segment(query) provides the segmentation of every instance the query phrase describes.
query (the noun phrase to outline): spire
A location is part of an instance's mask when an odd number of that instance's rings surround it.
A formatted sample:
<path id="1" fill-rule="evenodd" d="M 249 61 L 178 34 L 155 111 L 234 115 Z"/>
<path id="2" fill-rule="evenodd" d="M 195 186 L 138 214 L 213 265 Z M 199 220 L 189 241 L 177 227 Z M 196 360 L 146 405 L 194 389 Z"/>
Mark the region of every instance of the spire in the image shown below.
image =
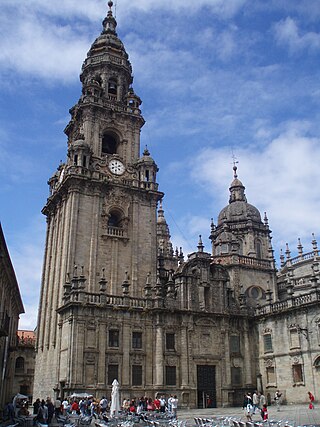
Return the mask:
<path id="1" fill-rule="evenodd" d="M 108 10 L 106 18 L 103 21 L 103 29 L 104 27 L 103 33 L 112 33 L 116 35 L 116 29 L 117 23 L 114 17 L 113 16 L 112 11 L 113 1 L 109 0 L 111 1 L 108 1 L 109 10 Z"/>

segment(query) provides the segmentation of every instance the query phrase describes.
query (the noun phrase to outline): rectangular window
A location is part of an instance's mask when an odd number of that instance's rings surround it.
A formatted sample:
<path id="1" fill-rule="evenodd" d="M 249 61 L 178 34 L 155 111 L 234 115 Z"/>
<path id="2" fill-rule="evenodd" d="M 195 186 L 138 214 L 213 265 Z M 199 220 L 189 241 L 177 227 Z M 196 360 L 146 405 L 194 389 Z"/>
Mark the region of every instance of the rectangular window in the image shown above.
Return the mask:
<path id="1" fill-rule="evenodd" d="M 272 343 L 272 339 L 271 334 L 265 334 L 264 336 L 263 334 L 264 344 L 264 352 L 272 352 L 273 350 Z"/>
<path id="2" fill-rule="evenodd" d="M 294 384 L 298 383 L 302 383 L 303 381 L 303 373 L 302 366 L 301 364 L 297 364 L 292 366 L 293 382 Z"/>
<path id="3" fill-rule="evenodd" d="M 132 348 L 137 349 L 141 349 L 142 347 L 142 332 L 133 332 L 132 335 Z"/>
<path id="4" fill-rule="evenodd" d="M 235 354 L 239 354 L 240 352 L 240 337 L 236 335 L 231 335 L 230 338 L 230 353 Z"/>
<path id="5" fill-rule="evenodd" d="M 176 384 L 176 367 L 174 366 L 166 366 L 165 373 L 165 381 L 166 385 L 171 386 L 175 386 Z"/>
<path id="6" fill-rule="evenodd" d="M 297 329 L 291 329 L 290 332 L 290 348 L 300 348 L 300 342 L 299 335 Z"/>
<path id="7" fill-rule="evenodd" d="M 241 368 L 239 367 L 231 367 L 231 381 L 233 386 L 240 386 L 242 383 L 242 375 Z"/>
<path id="8" fill-rule="evenodd" d="M 274 367 L 267 367 L 266 369 L 267 379 L 267 383 L 270 384 L 275 384 L 276 382 L 275 374 L 275 370 Z"/>
<path id="9" fill-rule="evenodd" d="M 119 331 L 117 330 L 109 330 L 109 347 L 119 347 Z"/>
<path id="10" fill-rule="evenodd" d="M 108 381 L 108 385 L 112 385 L 112 383 L 116 378 L 119 382 L 118 373 L 118 365 L 113 364 L 109 364 L 108 367 L 108 376 L 107 374 Z"/>
<path id="11" fill-rule="evenodd" d="M 132 386 L 141 386 L 142 384 L 142 366 L 140 365 L 132 365 Z"/>
<path id="12" fill-rule="evenodd" d="M 167 333 L 166 336 L 166 350 L 175 350 L 175 334 L 173 333 Z"/>

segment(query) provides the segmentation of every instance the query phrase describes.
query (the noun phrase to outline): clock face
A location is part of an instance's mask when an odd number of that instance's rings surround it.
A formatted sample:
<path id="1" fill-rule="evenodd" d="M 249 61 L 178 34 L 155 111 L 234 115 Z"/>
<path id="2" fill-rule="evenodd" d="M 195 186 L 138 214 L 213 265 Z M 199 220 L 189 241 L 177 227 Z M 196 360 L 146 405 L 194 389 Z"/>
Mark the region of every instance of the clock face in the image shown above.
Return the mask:
<path id="1" fill-rule="evenodd" d="M 123 164 L 120 160 L 114 159 L 109 162 L 109 168 L 112 173 L 116 175 L 120 175 L 124 173 L 125 169 L 124 165 Z"/>

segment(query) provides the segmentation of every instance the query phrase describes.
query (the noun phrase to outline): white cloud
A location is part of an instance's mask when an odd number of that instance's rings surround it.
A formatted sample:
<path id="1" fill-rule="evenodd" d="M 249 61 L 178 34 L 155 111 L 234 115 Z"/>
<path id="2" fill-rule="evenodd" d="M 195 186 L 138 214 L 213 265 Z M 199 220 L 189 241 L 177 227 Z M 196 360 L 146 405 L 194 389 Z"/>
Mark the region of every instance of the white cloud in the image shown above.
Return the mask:
<path id="1" fill-rule="evenodd" d="M 318 51 L 320 48 L 320 33 L 310 31 L 303 34 L 301 30 L 300 30 L 296 21 L 290 17 L 285 18 L 287 19 L 282 20 L 274 25 L 274 29 L 276 41 L 281 45 L 289 46 L 288 47 L 291 53 L 300 52 L 305 50 L 314 51 Z"/>
<path id="2" fill-rule="evenodd" d="M 320 155 L 320 139 L 307 136 L 305 131 L 306 123 L 287 123 L 287 130 L 282 133 L 267 143 L 238 148 L 235 153 L 239 160 L 238 176 L 245 186 L 248 202 L 256 206 L 262 214 L 267 211 L 270 227 L 273 231 L 273 243 L 277 251 L 286 242 L 295 247 L 298 236 L 304 239 L 306 248 L 310 244 L 312 232 L 320 234 L 319 222 L 320 201 L 315 190 L 320 187 L 320 177 L 317 172 Z M 217 202 L 222 207 L 228 203 L 228 188 L 232 180 L 232 170 L 230 165 L 229 172 L 225 165 L 230 163 L 230 150 L 226 148 L 215 149 L 207 148 L 198 156 L 193 173 L 193 177 Z M 203 173 L 199 176 L 198 172 L 201 163 Z"/>

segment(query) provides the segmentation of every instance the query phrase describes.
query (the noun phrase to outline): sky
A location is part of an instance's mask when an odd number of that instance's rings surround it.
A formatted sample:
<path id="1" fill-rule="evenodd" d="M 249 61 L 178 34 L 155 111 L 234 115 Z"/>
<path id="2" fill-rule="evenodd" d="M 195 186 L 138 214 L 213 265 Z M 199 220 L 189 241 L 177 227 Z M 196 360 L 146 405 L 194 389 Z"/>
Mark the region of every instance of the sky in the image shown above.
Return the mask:
<path id="1" fill-rule="evenodd" d="M 238 176 L 245 186 L 248 202 L 267 214 L 273 237 L 272 241 L 278 263 L 279 251 L 288 243 L 293 257 L 297 252 L 297 239 L 300 238 L 305 252 L 312 251 L 312 233 L 320 240 L 319 214 L 320 206 L 319 190 L 320 130 L 320 12 L 318 0 L 171 0 L 116 0 L 113 10 L 118 23 L 117 32 L 124 44 L 133 67 L 135 92 L 143 99 L 142 110 L 146 122 L 141 135 L 141 149 L 147 145 L 159 168 L 157 179 L 161 190 L 165 193 L 163 204 L 174 247 L 182 246 L 185 255 L 195 250 L 201 233 L 206 252 L 210 252 L 210 218 L 216 222 L 220 210 L 228 203 L 229 187 L 233 177 L 233 155 L 237 159 Z M 82 63 L 92 43 L 102 30 L 101 23 L 108 9 L 105 0 L 2 0 L 0 20 L 0 219 L 21 292 L 25 310 L 20 320 L 20 329 L 33 329 L 36 324 L 46 228 L 46 221 L 41 212 L 48 196 L 47 182 L 62 161 L 66 161 L 67 139 L 63 132 L 70 118 L 68 111 L 79 99 L 81 92 L 79 77 Z"/>

